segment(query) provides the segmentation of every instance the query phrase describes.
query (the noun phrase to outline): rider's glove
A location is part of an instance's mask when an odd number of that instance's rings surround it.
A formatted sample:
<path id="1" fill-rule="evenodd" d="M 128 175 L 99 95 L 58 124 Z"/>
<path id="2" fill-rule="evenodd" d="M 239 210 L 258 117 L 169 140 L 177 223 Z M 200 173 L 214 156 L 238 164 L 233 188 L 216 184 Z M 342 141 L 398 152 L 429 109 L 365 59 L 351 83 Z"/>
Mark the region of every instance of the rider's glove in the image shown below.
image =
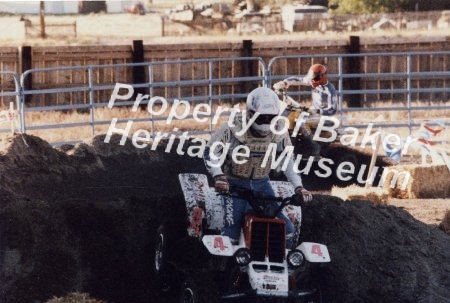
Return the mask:
<path id="1" fill-rule="evenodd" d="M 218 193 L 228 193 L 229 191 L 229 183 L 225 175 L 221 174 L 223 175 L 218 175 L 214 177 L 214 181 L 215 181 L 214 185 L 215 189 Z"/>
<path id="2" fill-rule="evenodd" d="M 313 198 L 311 192 L 310 192 L 301 186 L 299 186 L 295 188 L 295 194 L 296 194 L 302 198 L 304 203 L 309 203 L 312 199 Z"/>
<path id="3" fill-rule="evenodd" d="M 289 85 L 286 80 L 285 82 L 284 80 L 278 82 L 273 85 L 274 90 L 279 91 L 283 90 L 288 88 Z"/>

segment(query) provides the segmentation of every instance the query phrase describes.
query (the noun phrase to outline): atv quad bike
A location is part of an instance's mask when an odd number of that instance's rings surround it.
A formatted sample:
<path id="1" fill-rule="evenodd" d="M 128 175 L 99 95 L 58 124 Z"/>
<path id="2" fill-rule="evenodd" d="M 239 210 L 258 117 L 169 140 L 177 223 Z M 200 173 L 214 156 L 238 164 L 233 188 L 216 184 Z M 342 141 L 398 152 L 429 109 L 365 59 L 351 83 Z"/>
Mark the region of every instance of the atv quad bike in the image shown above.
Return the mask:
<path id="1" fill-rule="evenodd" d="M 233 244 L 229 237 L 220 235 L 224 224 L 224 199 L 231 199 L 236 192 L 230 195 L 218 195 L 214 189 L 209 187 L 206 175 L 198 174 L 180 174 L 179 178 L 185 199 L 187 215 L 187 225 L 186 234 L 168 239 L 167 226 L 161 225 L 157 230 L 154 262 L 156 274 L 162 290 L 174 289 L 178 291 L 178 302 L 209 302 L 235 300 L 246 302 L 248 297 L 253 297 L 255 302 L 321 302 L 320 285 L 316 284 L 312 276 L 311 267 L 323 263 L 330 262 L 330 257 L 326 246 L 318 243 L 304 242 L 292 249 L 286 248 L 285 233 L 285 221 L 276 217 L 278 213 L 282 212 L 293 221 L 295 228 L 294 243 L 298 242 L 301 220 L 301 207 L 292 203 L 299 204 L 291 184 L 283 181 L 271 181 L 271 186 L 278 197 L 255 197 L 244 191 L 237 191 L 238 196 L 246 198 L 253 209 L 246 214 L 241 231 L 239 243 Z M 185 245 L 170 244 L 169 241 L 186 243 L 184 237 L 201 245 L 207 257 L 201 259 L 203 269 L 184 267 L 174 258 L 183 246 L 185 254 L 190 252 Z M 277 200 L 278 208 L 266 207 Z M 202 298 L 208 290 L 210 298 Z M 201 258 L 197 253 L 193 258 Z M 200 276 L 194 272 L 202 271 Z"/>
<path id="2" fill-rule="evenodd" d="M 286 108 L 282 114 L 286 116 L 289 121 L 289 127 L 288 129 L 291 136 L 291 140 L 294 147 L 294 153 L 303 155 L 302 161 L 307 161 L 312 154 L 314 148 L 313 144 L 317 145 L 320 149 L 320 157 L 329 159 L 333 161 L 333 178 L 336 183 L 342 185 L 353 182 L 353 175 L 349 175 L 350 179 L 346 181 L 341 180 L 336 174 L 337 170 L 336 168 L 345 162 L 351 163 L 354 167 L 358 167 L 358 159 L 356 155 L 351 153 L 350 149 L 345 147 L 340 144 L 340 137 L 343 131 L 339 128 L 336 130 L 337 134 L 336 138 L 331 142 L 324 142 L 311 140 L 316 133 L 321 119 L 320 115 L 316 113 L 310 114 L 304 123 L 304 127 L 307 133 L 311 134 L 310 138 L 306 138 L 305 134 L 297 128 L 296 135 L 292 137 L 292 134 L 296 128 L 296 119 L 300 116 L 302 112 L 310 112 L 308 107 L 303 106 L 292 98 L 288 93 L 286 89 L 281 90 L 274 90 L 280 97 Z M 332 136 L 331 132 L 322 130 L 320 134 L 316 134 L 322 138 L 331 138 Z M 345 173 L 340 175 L 347 179 L 347 175 Z M 320 160 L 320 158 L 314 158 L 315 163 Z M 328 126 L 325 120 L 325 126 Z"/>

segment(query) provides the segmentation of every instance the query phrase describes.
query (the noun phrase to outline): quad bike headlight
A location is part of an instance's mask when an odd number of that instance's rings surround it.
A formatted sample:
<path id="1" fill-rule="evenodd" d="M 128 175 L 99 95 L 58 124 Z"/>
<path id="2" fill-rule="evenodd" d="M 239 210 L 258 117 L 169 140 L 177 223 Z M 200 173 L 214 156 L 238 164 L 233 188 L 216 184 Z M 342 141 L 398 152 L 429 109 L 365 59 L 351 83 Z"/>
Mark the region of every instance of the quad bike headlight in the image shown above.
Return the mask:
<path id="1" fill-rule="evenodd" d="M 300 267 L 303 264 L 304 260 L 304 256 L 302 252 L 298 250 L 294 249 L 289 252 L 287 256 L 287 261 L 288 265 L 294 268 Z"/>
<path id="2" fill-rule="evenodd" d="M 240 266 L 244 266 L 248 265 L 251 261 L 251 255 L 250 251 L 246 248 L 241 248 L 237 250 L 234 255 L 236 261 Z"/>

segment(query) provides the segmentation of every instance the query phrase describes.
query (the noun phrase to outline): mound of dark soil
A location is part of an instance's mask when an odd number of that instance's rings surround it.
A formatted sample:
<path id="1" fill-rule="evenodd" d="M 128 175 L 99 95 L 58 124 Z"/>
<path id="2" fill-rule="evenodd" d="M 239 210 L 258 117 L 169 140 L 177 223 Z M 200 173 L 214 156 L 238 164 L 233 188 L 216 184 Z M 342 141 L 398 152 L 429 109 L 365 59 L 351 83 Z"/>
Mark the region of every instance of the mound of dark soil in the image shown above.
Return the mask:
<path id="1" fill-rule="evenodd" d="M 337 198 L 326 196 L 316 196 L 312 204 L 303 208 L 303 225 L 301 240 L 325 243 L 328 247 L 332 260 L 321 272 L 321 279 L 326 290 L 326 297 L 332 302 L 450 302 L 450 254 L 450 237 L 436 227 L 431 227 L 415 219 L 403 209 L 391 206 L 376 206 L 366 201 L 357 201 L 345 202 Z"/>
<path id="2" fill-rule="evenodd" d="M 0 302 L 43 302 L 55 296 L 62 296 L 74 291 L 88 293 L 93 297 L 110 302 L 162 302 L 155 292 L 153 286 L 154 281 L 150 268 L 153 232 L 161 218 L 168 215 L 183 221 L 184 206 L 177 174 L 183 172 L 206 173 L 201 159 L 164 152 L 163 147 L 155 151 L 148 149 L 138 150 L 128 142 L 125 146 L 118 146 L 118 138 L 106 145 L 100 136 L 89 143 L 57 150 L 38 138 L 31 136 L 15 136 L 0 159 Z M 321 271 L 325 296 L 335 302 L 445 302 L 450 296 L 450 238 L 442 231 L 418 222 L 405 211 L 392 207 L 376 207 L 367 202 L 347 202 L 327 196 L 317 196 L 312 204 L 304 210 L 303 239 L 321 242 L 328 245 L 333 261 Z M 201 260 L 193 260 L 201 267 Z"/>
<path id="3" fill-rule="evenodd" d="M 64 297 L 55 297 L 45 303 L 104 303 L 104 301 L 99 301 L 90 297 L 89 294 L 75 293 L 70 293 L 70 294 Z"/>
<path id="4" fill-rule="evenodd" d="M 109 144 L 102 143 L 103 138 L 98 137 L 89 145 L 83 144 L 72 147 L 65 147 L 65 152 L 54 149 L 46 142 L 34 136 L 17 136 L 12 138 L 0 159 L 0 302 L 42 302 L 54 296 L 62 296 L 71 291 L 83 291 L 110 302 L 146 302 L 152 297 L 150 263 L 151 232 L 155 229 L 154 223 L 157 210 L 164 207 L 173 208 L 173 216 L 182 217 L 171 204 L 182 206 L 181 193 L 177 176 L 179 172 L 205 172 L 202 159 L 158 151 L 140 150 L 131 145 L 119 146 L 117 137 Z"/>
<path id="5" fill-rule="evenodd" d="M 317 162 L 313 162 L 308 169 L 308 165 L 309 153 L 303 154 L 304 161 L 300 162 L 299 169 L 302 173 L 301 176 L 305 187 L 311 190 L 329 190 L 334 186 L 345 187 L 351 184 L 362 184 L 358 182 L 358 177 L 361 172 L 362 181 L 366 181 L 372 156 L 371 151 L 353 147 L 345 146 L 335 143 L 328 146 L 321 157 L 328 160 L 322 164 L 330 169 L 331 173 L 327 178 L 317 175 L 326 173 L 323 168 Z M 377 184 L 380 180 L 384 168 L 396 164 L 389 157 L 378 155 L 375 162 L 376 171 L 373 184 Z M 342 180 L 336 175 L 337 167 L 344 162 L 352 163 L 355 169 L 353 174 L 348 174 L 349 180 Z M 271 178 L 275 180 L 286 180 L 284 174 L 272 172 Z M 343 167 L 348 170 L 348 164 Z M 299 150 L 300 154 L 303 150 Z M 333 163 L 327 162 L 331 160 Z"/>

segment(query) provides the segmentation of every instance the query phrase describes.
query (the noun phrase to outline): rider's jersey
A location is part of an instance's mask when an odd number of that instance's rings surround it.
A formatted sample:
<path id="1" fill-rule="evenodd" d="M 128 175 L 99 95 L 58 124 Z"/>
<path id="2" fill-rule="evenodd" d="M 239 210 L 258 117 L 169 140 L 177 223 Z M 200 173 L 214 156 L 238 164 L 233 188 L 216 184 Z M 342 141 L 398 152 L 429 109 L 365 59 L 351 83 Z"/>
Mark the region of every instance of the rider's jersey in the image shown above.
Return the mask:
<path id="1" fill-rule="evenodd" d="M 331 84 L 328 80 L 327 83 L 323 85 L 320 85 L 312 89 L 312 104 L 316 109 L 320 110 L 320 114 L 325 115 L 332 115 L 336 114 L 338 101 L 336 90 L 333 84 Z M 290 85 L 300 85 L 311 86 L 311 80 L 307 77 L 297 77 L 293 76 L 288 78 L 284 80 Z"/>
<path id="2" fill-rule="evenodd" d="M 292 145 L 288 132 L 286 132 L 282 135 L 276 135 L 271 132 L 268 136 L 262 138 L 253 135 L 250 129 L 242 135 L 237 134 L 242 128 L 242 115 L 236 115 L 231 128 L 226 122 L 212 136 L 208 142 L 204 154 L 204 159 L 207 170 L 213 176 L 224 174 L 232 177 L 250 179 L 260 179 L 268 177 L 273 159 L 271 151 L 268 152 L 269 144 L 276 143 L 277 160 L 279 160 L 278 155 L 282 153 L 287 147 Z M 287 178 L 295 187 L 303 185 L 300 177 L 294 170 L 294 161 L 291 154 L 287 153 L 285 157 L 289 157 L 288 159 L 284 158 L 280 162 L 281 166 L 285 161 L 289 161 L 284 172 Z M 250 152 L 248 156 L 244 156 L 232 158 L 233 151 L 241 146 L 247 146 Z M 219 159 L 225 149 L 221 148 L 227 144 L 230 144 L 223 165 L 219 166 L 213 166 L 208 163 L 217 164 L 221 163 Z M 215 142 L 221 143 L 213 150 L 211 148 Z M 265 157 L 267 162 L 263 168 L 263 164 Z"/>

